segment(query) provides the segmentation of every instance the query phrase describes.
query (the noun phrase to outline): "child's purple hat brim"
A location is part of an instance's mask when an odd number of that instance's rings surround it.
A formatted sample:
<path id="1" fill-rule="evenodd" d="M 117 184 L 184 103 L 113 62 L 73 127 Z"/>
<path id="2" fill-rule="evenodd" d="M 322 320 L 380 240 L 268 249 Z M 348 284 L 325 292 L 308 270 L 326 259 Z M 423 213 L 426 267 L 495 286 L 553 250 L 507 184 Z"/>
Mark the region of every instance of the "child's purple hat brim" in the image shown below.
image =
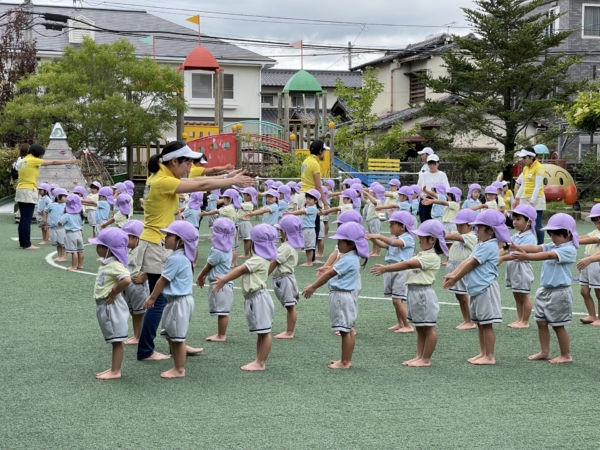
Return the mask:
<path id="1" fill-rule="evenodd" d="M 559 213 L 552 216 L 545 227 L 541 228 L 542 231 L 551 231 L 564 229 L 571 233 L 573 241 L 573 245 L 577 248 L 579 248 L 579 236 L 576 230 L 576 223 L 574 219 L 570 216 L 563 213 Z"/>

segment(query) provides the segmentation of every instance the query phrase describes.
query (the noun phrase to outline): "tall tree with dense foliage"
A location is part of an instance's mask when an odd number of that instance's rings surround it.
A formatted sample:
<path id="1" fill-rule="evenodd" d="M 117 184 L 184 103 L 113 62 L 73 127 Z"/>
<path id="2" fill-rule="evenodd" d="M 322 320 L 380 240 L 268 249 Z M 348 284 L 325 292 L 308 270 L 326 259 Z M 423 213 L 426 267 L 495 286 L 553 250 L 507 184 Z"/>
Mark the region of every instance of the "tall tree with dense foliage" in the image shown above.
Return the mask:
<path id="1" fill-rule="evenodd" d="M 37 139 L 47 139 L 53 124 L 60 121 L 73 149 L 92 148 L 98 155 L 110 157 L 118 155 L 124 146 L 144 144 L 160 138 L 165 129 L 171 129 L 178 111 L 185 111 L 185 103 L 176 93 L 183 88 L 183 78 L 172 68 L 158 64 L 148 57 L 137 57 L 134 53 L 135 47 L 125 39 L 109 44 L 99 44 L 86 37 L 80 49 L 66 47 L 61 61 L 42 64 L 37 74 L 29 76 L 18 84 L 18 95 L 8 103 L 0 116 L 0 132 L 12 129 L 25 134 L 33 132 Z"/>

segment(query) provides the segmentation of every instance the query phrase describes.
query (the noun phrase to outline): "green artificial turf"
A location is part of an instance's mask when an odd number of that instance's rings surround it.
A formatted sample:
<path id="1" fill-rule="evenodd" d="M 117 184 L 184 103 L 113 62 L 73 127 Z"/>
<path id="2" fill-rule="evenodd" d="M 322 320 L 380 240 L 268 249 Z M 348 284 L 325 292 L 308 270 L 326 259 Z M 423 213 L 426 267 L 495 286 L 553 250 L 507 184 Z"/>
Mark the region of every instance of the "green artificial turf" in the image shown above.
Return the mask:
<path id="1" fill-rule="evenodd" d="M 175 380 L 162 380 L 158 374 L 172 366 L 170 361 L 146 363 L 135 361 L 135 347 L 127 347 L 121 380 L 102 382 L 93 377 L 110 366 L 110 346 L 105 344 L 96 321 L 93 295 L 94 276 L 66 272 L 48 264 L 44 258 L 53 250 L 48 246 L 36 251 L 23 251 L 9 238 L 18 235 L 11 216 L 0 216 L 1 333 L 0 386 L 0 448 L 239 448 L 250 449 L 283 448 L 597 448 L 598 432 L 596 422 L 600 328 L 580 325 L 577 314 L 569 327 L 574 363 L 558 366 L 543 362 L 529 362 L 526 357 L 539 349 L 535 324 L 524 330 L 510 330 L 505 325 L 517 318 L 514 309 L 504 309 L 504 324 L 497 326 L 496 366 L 476 367 L 465 361 L 479 351 L 477 332 L 455 330 L 462 318 L 453 295 L 440 289 L 441 270 L 435 286 L 441 305 L 438 329 L 438 345 L 429 368 L 406 368 L 400 363 L 415 356 L 416 334 L 398 335 L 387 330 L 395 321 L 391 302 L 382 299 L 382 280 L 362 271 L 362 297 L 359 301 L 358 332 L 352 370 L 335 372 L 326 368 L 329 361 L 340 356 L 340 340 L 330 330 L 326 288 L 320 288 L 318 296 L 300 302 L 295 340 L 275 341 L 264 373 L 245 373 L 238 368 L 255 357 L 255 337 L 247 332 L 241 293 L 237 290 L 226 343 L 206 343 L 203 338 L 216 332 L 216 319 L 208 315 L 206 290 L 194 289 L 196 307 L 187 340 L 192 345 L 205 347 L 204 354 L 187 360 L 187 377 Z M 504 308 L 515 308 L 511 293 L 504 289 L 504 267 L 500 269 L 499 281 Z M 300 289 L 314 279 L 314 270 L 298 267 L 296 273 Z M 285 311 L 276 300 L 274 332 L 285 330 Z M 86 247 L 86 271 L 97 271 L 93 245 Z M 574 312 L 586 312 L 575 282 L 574 286 Z M 200 243 L 200 262 L 206 257 L 211 243 Z M 157 338 L 157 351 L 168 351 L 166 342 Z M 591 231 L 592 224 L 580 224 L 581 234 Z M 541 263 L 534 263 L 537 289 Z M 552 335 L 552 352 L 558 354 L 557 341 Z M 333 242 L 327 242 L 327 254 L 333 249 Z"/>

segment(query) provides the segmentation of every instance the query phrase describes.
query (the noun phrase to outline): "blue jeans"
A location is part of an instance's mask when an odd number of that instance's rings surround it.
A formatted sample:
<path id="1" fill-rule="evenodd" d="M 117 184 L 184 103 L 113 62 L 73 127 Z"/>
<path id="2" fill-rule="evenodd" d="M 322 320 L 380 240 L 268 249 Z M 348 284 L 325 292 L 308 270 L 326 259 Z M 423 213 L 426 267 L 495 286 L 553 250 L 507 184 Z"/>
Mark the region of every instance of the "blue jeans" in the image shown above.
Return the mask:
<path id="1" fill-rule="evenodd" d="M 162 293 L 158 297 L 153 308 L 148 309 L 145 313 L 140 336 L 137 353 L 137 360 L 143 360 L 151 356 L 155 350 L 154 340 L 156 337 L 157 332 L 167 300 Z M 147 274 L 150 292 L 152 292 L 157 282 L 161 276 L 160 274 Z"/>
<path id="2" fill-rule="evenodd" d="M 543 226 L 542 227 L 543 210 L 537 210 L 536 225 L 536 233 L 538 245 L 542 245 L 544 242 L 544 232 L 540 230 Z"/>
<path id="3" fill-rule="evenodd" d="M 19 202 L 18 206 L 20 214 L 20 219 L 18 227 L 18 232 L 20 247 L 25 248 L 31 247 L 31 224 L 36 205 L 37 204 Z"/>

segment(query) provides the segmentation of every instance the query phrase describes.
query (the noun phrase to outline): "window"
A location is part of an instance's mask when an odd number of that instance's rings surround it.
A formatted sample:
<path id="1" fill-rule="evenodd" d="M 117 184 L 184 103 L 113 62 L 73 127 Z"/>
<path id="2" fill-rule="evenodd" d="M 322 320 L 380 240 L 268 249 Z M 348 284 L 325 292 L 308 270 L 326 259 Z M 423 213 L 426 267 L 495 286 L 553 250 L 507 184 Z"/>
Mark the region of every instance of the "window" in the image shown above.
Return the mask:
<path id="1" fill-rule="evenodd" d="M 583 15 L 583 35 L 585 36 L 600 37 L 600 6 L 584 6 Z"/>
<path id="2" fill-rule="evenodd" d="M 302 107 L 310 108 L 314 108 L 315 106 L 315 99 L 314 95 L 291 95 L 290 97 L 291 107 L 297 107 L 304 108 Z M 306 106 L 304 103 L 304 97 L 306 100 Z"/>
<path id="3" fill-rule="evenodd" d="M 557 33 L 559 30 L 559 22 L 560 18 L 556 18 L 548 27 L 546 30 L 546 32 L 548 35 Z M 558 7 L 554 7 L 556 8 L 552 8 L 547 12 L 548 17 L 554 17 L 558 15 L 560 11 Z"/>
<path id="4" fill-rule="evenodd" d="M 224 99 L 234 100 L 234 75 L 232 74 L 224 74 L 224 96 L 223 94 Z"/>
<path id="5" fill-rule="evenodd" d="M 426 91 L 425 86 L 422 80 L 415 73 L 411 73 L 409 79 L 410 84 L 409 103 L 418 103 L 424 101 L 426 96 Z"/>
<path id="6" fill-rule="evenodd" d="M 215 86 L 213 74 L 194 73 L 192 76 L 192 99 L 215 99 Z M 234 100 L 234 74 L 224 74 L 224 99 Z"/>
<path id="7" fill-rule="evenodd" d="M 272 95 L 262 95 L 262 97 L 261 102 L 262 106 L 274 106 L 274 96 Z"/>

